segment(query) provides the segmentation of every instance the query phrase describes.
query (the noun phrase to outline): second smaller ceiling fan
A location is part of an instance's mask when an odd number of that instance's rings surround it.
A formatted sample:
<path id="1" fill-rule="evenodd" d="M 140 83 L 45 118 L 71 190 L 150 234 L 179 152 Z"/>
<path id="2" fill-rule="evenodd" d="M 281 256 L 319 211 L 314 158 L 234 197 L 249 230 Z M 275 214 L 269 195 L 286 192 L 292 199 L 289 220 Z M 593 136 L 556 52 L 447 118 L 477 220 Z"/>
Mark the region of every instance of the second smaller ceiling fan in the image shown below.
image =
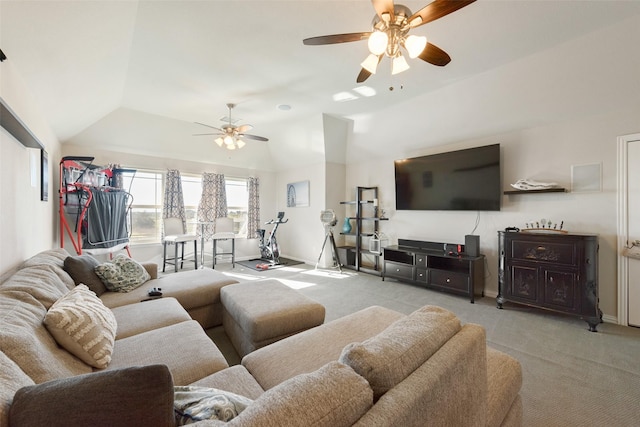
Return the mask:
<path id="1" fill-rule="evenodd" d="M 214 133 L 209 133 L 193 134 L 195 136 L 213 135 L 219 137 L 214 140 L 220 147 L 224 147 L 230 150 L 240 149 L 246 145 L 245 141 L 242 139 L 248 139 L 268 142 L 268 139 L 264 137 L 245 133 L 246 131 L 251 130 L 253 126 L 246 124 L 238 126 L 233 123 L 231 115 L 232 110 L 236 105 L 232 103 L 228 103 L 229 114 L 227 118 L 227 123 L 219 128 L 199 122 L 194 122 L 197 124 L 208 127 L 217 131 Z"/>

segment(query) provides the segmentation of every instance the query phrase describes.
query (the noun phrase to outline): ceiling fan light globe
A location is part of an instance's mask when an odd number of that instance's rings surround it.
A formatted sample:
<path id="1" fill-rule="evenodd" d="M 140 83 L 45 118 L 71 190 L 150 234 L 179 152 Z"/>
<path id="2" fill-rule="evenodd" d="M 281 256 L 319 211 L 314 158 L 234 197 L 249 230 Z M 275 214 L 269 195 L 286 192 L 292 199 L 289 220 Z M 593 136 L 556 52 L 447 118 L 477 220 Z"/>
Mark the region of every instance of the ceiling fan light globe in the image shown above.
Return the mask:
<path id="1" fill-rule="evenodd" d="M 393 59 L 392 68 L 392 75 L 398 74 L 409 69 L 410 68 L 404 57 L 401 54 Z"/>
<path id="2" fill-rule="evenodd" d="M 405 47 L 408 53 L 410 58 L 415 58 L 419 56 L 425 48 L 427 44 L 427 38 L 423 36 L 409 35 L 404 43 L 404 47 Z"/>
<path id="3" fill-rule="evenodd" d="M 223 143 L 223 139 L 220 137 L 219 137 L 215 139 L 216 144 L 221 147 L 222 147 Z"/>
<path id="4" fill-rule="evenodd" d="M 370 54 L 361 64 L 362 67 L 366 70 L 372 74 L 375 74 L 379 60 L 378 56 L 374 55 L 375 54 Z"/>
<path id="5" fill-rule="evenodd" d="M 381 31 L 373 31 L 369 37 L 368 42 L 368 47 L 371 53 L 375 55 L 379 55 L 385 52 L 387 48 L 388 42 L 388 36 L 385 32 Z"/>
<path id="6" fill-rule="evenodd" d="M 233 137 L 226 135 L 223 140 L 226 145 L 229 146 L 234 144 L 234 140 Z"/>
<path id="7" fill-rule="evenodd" d="M 243 140 L 239 139 L 237 141 L 237 147 L 238 149 L 243 148 L 246 144 Z"/>
<path id="8" fill-rule="evenodd" d="M 236 148 L 237 147 L 233 144 L 228 144 L 230 145 L 226 145 L 226 148 L 229 150 L 235 150 Z"/>

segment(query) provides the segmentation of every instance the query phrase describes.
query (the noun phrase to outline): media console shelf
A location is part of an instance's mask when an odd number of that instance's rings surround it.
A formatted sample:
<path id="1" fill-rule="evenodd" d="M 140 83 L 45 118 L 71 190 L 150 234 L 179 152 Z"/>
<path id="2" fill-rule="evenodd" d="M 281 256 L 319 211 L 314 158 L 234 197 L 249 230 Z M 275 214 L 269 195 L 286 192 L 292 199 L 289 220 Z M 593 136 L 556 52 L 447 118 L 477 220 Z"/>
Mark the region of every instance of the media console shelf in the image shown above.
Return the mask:
<path id="1" fill-rule="evenodd" d="M 484 296 L 484 255 L 474 256 L 464 256 L 464 245 L 460 245 L 441 242 L 432 242 L 398 239 L 398 245 L 385 247 L 383 251 L 383 266 L 382 279 L 389 278 L 420 285 L 430 288 L 464 295 L 469 297 L 472 304 L 475 300 L 475 296 Z"/>

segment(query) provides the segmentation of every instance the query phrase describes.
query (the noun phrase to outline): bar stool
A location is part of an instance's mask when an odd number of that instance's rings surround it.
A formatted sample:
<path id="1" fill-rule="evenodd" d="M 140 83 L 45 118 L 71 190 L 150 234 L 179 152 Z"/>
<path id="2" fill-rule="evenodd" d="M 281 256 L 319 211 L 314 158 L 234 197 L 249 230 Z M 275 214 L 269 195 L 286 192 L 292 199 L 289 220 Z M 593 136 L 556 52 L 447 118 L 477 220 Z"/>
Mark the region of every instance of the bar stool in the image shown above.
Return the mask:
<path id="1" fill-rule="evenodd" d="M 174 265 L 174 271 L 178 272 L 178 261 L 180 261 L 180 268 L 183 269 L 184 259 L 184 247 L 186 243 L 193 241 L 194 245 L 194 255 L 193 260 L 187 260 L 195 262 L 195 269 L 198 269 L 197 254 L 197 236 L 194 234 L 185 234 L 182 218 L 165 218 L 163 220 L 165 237 L 163 239 L 163 273 L 165 270 L 166 264 Z M 174 258 L 167 258 L 167 245 L 174 245 Z M 178 246 L 181 246 L 181 253 L 178 257 Z"/>
<path id="2" fill-rule="evenodd" d="M 215 233 L 212 237 L 213 241 L 213 268 L 215 268 L 217 257 L 231 255 L 232 268 L 235 268 L 235 243 L 234 222 L 232 218 L 228 217 L 215 218 Z M 217 245 L 218 241 L 224 241 L 226 240 L 231 240 L 231 252 L 219 252 L 217 249 Z"/>

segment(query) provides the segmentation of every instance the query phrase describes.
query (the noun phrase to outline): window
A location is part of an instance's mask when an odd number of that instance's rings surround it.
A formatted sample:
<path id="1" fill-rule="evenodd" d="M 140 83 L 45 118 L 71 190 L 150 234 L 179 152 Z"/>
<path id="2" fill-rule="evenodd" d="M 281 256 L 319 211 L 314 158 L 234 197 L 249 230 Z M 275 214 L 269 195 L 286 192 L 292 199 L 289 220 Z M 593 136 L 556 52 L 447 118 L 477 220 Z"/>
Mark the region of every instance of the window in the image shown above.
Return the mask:
<path id="1" fill-rule="evenodd" d="M 225 185 L 227 200 L 228 216 L 234 219 L 234 233 L 240 235 L 247 235 L 248 204 L 249 195 L 248 192 L 248 179 L 230 178 L 225 177 Z"/>
<path id="2" fill-rule="evenodd" d="M 123 173 L 124 189 L 132 193 L 133 199 L 131 212 L 132 226 L 131 244 L 160 243 L 162 233 L 162 215 L 164 188 L 163 173 L 139 170 L 135 173 Z M 228 209 L 228 215 L 234 219 L 234 230 L 236 234 L 247 235 L 248 187 L 247 179 L 225 177 Z M 185 214 L 188 233 L 195 233 L 197 225 L 197 209 L 202 193 L 201 176 L 183 174 L 181 177 L 185 207 Z"/>
<path id="3" fill-rule="evenodd" d="M 162 224 L 162 206 L 163 184 L 163 176 L 161 173 L 136 171 L 136 173 L 123 173 L 123 188 L 131 193 L 133 198 L 131 213 L 132 234 L 130 240 L 131 244 L 157 243 L 161 240 Z"/>

